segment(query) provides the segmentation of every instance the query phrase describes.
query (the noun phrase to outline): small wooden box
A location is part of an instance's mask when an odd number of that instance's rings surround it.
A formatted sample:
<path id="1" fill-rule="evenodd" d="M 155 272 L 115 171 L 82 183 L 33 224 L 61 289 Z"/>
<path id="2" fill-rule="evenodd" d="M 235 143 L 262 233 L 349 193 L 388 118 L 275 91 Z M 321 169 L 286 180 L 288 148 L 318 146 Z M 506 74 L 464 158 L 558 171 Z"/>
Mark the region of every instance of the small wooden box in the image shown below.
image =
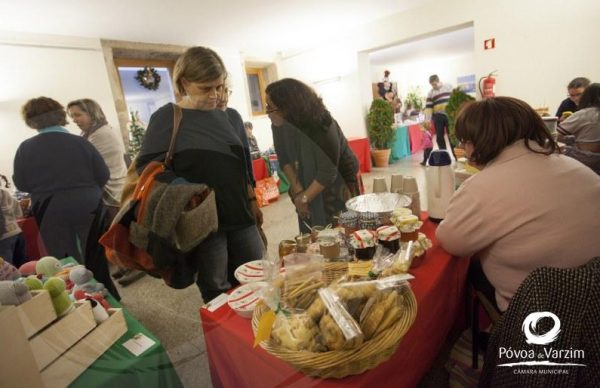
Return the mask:
<path id="1" fill-rule="evenodd" d="M 117 341 L 127 331 L 127 327 L 122 309 L 109 309 L 109 318 L 103 322 L 90 332 L 72 347 L 44 369 L 41 373 L 42 379 L 45 385 L 49 387 L 66 387 L 82 373 L 99 357 Z"/>
<path id="2" fill-rule="evenodd" d="M 75 304 L 75 309 L 30 339 L 30 345 L 39 370 L 42 370 L 88 333 L 96 327 L 91 305 L 89 301 Z"/>
<path id="3" fill-rule="evenodd" d="M 31 337 L 52 322 L 57 319 L 57 316 L 52 303 L 49 293 L 45 290 L 35 290 L 31 292 L 33 298 L 20 305 L 16 306 L 18 315 L 25 332 L 27 338 Z"/>
<path id="4" fill-rule="evenodd" d="M 12 306 L 2 306 L 0 309 L 0 342 L 2 350 L 0 353 L 0 387 L 22 387 L 35 388 L 42 387 L 42 380 L 38 372 L 35 367 L 35 361 L 31 349 L 28 344 L 23 327 L 20 323 L 19 315 L 17 312 L 18 307 Z"/>

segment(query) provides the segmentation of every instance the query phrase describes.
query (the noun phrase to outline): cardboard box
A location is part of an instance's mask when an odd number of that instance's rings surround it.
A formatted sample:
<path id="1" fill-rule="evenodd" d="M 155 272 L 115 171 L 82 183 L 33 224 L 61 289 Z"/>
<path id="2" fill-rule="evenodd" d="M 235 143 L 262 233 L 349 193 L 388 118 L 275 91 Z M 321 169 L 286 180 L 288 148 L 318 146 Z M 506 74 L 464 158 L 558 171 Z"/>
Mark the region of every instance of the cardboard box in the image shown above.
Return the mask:
<path id="1" fill-rule="evenodd" d="M 117 341 L 127 331 L 127 327 L 122 309 L 109 309 L 109 318 L 98 326 L 48 366 L 41 372 L 42 380 L 47 387 L 66 387 L 82 373 L 99 357 Z"/>
<path id="2" fill-rule="evenodd" d="M 0 387 L 22 387 L 35 388 L 42 387 L 42 380 L 40 375 L 35 368 L 35 361 L 17 312 L 17 307 L 13 306 L 3 306 L 0 310 L 0 342 L 2 349 L 0 353 Z"/>
<path id="3" fill-rule="evenodd" d="M 42 370 L 92 330 L 96 327 L 91 305 L 89 301 L 80 302 L 75 304 L 75 309 L 30 339 L 29 343 L 38 366 L 38 370 Z"/>
<path id="4" fill-rule="evenodd" d="M 27 338 L 31 337 L 52 322 L 57 319 L 57 316 L 52 303 L 49 293 L 45 290 L 35 290 L 31 292 L 32 294 L 32 299 L 20 305 L 16 306 L 18 315 L 25 332 Z"/>

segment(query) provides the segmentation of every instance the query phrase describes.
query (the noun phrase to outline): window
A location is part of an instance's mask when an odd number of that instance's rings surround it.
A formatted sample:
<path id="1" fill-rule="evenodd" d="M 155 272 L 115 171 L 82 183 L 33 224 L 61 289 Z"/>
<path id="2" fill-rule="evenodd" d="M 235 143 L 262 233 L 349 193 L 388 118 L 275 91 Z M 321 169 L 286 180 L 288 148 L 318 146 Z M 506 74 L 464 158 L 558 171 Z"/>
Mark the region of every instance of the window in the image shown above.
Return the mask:
<path id="1" fill-rule="evenodd" d="M 266 81 L 266 68 L 250 67 L 246 67 L 246 71 L 248 86 L 252 115 L 254 116 L 266 114 L 266 99 L 265 95 Z"/>

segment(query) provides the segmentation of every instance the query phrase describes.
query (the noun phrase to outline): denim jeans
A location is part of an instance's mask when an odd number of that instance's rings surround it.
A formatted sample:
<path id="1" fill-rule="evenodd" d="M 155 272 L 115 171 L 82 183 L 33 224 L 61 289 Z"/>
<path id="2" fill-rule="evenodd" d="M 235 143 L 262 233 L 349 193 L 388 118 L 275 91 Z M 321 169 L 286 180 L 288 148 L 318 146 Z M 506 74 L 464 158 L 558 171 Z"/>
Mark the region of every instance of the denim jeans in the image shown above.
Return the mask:
<path id="1" fill-rule="evenodd" d="M 195 250 L 194 255 L 199 263 L 197 283 L 204 301 L 208 302 L 222 293 L 239 284 L 234 276 L 234 272 L 237 267 L 249 261 L 262 259 L 264 247 L 256 224 L 239 230 L 226 232 L 217 232 L 201 243 Z"/>

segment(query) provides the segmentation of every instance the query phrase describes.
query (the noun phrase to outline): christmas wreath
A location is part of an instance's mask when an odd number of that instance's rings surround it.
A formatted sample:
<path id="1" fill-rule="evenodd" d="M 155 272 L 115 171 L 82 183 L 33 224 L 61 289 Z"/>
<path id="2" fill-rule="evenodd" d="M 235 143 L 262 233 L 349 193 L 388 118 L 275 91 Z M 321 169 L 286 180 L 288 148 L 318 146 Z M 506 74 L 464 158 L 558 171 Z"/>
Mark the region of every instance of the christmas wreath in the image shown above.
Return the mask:
<path id="1" fill-rule="evenodd" d="M 154 68 L 150 67 L 144 67 L 143 69 L 138 71 L 135 79 L 139 82 L 141 86 L 150 90 L 157 90 L 159 86 L 161 79 L 160 75 L 158 73 Z"/>

